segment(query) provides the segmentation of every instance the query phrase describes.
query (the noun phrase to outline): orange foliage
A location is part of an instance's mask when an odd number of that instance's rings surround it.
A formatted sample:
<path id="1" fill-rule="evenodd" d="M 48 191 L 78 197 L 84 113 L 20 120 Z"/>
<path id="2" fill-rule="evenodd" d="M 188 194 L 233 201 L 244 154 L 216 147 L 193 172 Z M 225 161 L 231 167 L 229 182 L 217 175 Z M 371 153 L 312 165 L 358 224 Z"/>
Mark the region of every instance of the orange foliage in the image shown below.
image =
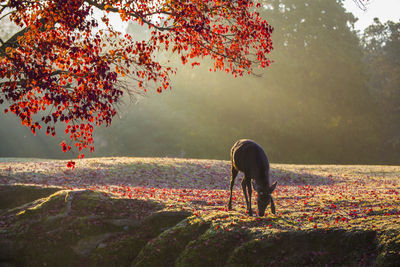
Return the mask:
<path id="1" fill-rule="evenodd" d="M 163 1 L 133 0 L 41 0 L 10 0 L 1 2 L 0 14 L 12 11 L 9 16 L 12 23 L 20 27 L 20 31 L 6 41 L 0 43 L 0 104 L 7 100 L 9 106 L 4 112 L 12 112 L 21 119 L 22 124 L 30 128 L 33 133 L 47 125 L 46 133 L 55 136 L 55 124 L 61 122 L 66 124 L 66 133 L 79 151 L 88 148 L 93 152 L 93 127 L 100 125 L 109 125 L 116 114 L 115 105 L 123 94 L 123 89 L 118 86 L 118 78 L 131 75 L 137 83 L 138 90 L 147 91 L 146 82 L 156 83 L 157 93 L 170 88 L 169 76 L 175 72 L 172 68 L 160 64 L 153 55 L 160 49 L 168 50 L 180 54 L 183 64 L 192 58 L 208 57 L 214 60 L 214 69 L 229 72 L 236 77 L 250 72 L 256 64 L 262 67 L 269 66 L 270 61 L 266 56 L 272 49 L 271 35 L 273 28 L 256 13 L 252 11 L 255 7 L 252 1 L 240 0 L 189 0 L 185 1 L 171 0 Z M 106 24 L 107 30 L 98 30 L 98 22 L 93 16 L 95 8 L 104 10 L 108 13 L 118 13 L 123 21 L 135 21 L 150 28 L 152 32 L 149 41 L 138 41 L 113 29 L 105 15 L 101 20 Z M 72 146 L 61 143 L 63 151 L 70 151 Z M 200 64 L 195 61 L 192 66 Z"/>

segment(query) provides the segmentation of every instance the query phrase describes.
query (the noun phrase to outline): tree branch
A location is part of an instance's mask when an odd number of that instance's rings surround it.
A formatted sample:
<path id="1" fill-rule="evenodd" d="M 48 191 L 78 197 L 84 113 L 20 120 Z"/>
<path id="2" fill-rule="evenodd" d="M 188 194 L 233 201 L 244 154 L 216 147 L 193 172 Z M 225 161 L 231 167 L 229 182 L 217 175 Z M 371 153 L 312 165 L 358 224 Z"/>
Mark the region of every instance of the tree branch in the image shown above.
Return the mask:
<path id="1" fill-rule="evenodd" d="M 14 10 L 12 11 L 11 11 L 7 13 L 0 17 L 0 21 L 9 15 L 18 11 Z M 2 12 L 3 11 L 0 11 L 0 15 Z"/>
<path id="2" fill-rule="evenodd" d="M 18 42 L 18 37 L 20 37 L 24 35 L 27 31 L 27 28 L 25 28 L 20 31 L 16 33 L 5 42 L 2 42 L 2 44 L 0 48 L 0 55 L 2 56 L 6 56 L 6 49 L 9 47 L 15 48 L 19 46 L 15 44 L 19 43 Z"/>
<path id="3" fill-rule="evenodd" d="M 54 71 L 49 75 L 50 77 L 63 74 L 67 74 L 70 72 L 66 71 L 60 70 L 56 70 Z M 20 79 L 15 83 L 19 86 L 25 86 L 26 84 L 29 80 L 30 79 Z M 3 81 L 5 82 L 0 82 L 0 87 L 5 84 L 10 83 L 10 81 Z"/>
<path id="4" fill-rule="evenodd" d="M 359 8 L 363 11 L 366 11 L 367 9 L 367 5 L 369 4 L 370 0 L 353 0 L 353 1 L 357 6 Z"/>
<path id="5" fill-rule="evenodd" d="M 143 23 L 155 28 L 156 29 L 160 31 L 170 31 L 174 29 L 176 27 L 162 27 L 150 22 L 149 20 L 145 19 L 145 16 L 149 16 L 157 14 L 171 15 L 170 13 L 164 12 L 158 12 L 150 13 L 144 16 L 137 13 L 132 12 L 126 13 L 131 16 L 141 20 Z M 101 10 L 108 11 L 115 13 L 119 13 L 120 9 L 112 7 L 107 7 L 107 9 L 105 8 L 105 4 L 98 3 L 97 1 L 89 0 L 85 0 L 86 3 L 95 7 Z"/>

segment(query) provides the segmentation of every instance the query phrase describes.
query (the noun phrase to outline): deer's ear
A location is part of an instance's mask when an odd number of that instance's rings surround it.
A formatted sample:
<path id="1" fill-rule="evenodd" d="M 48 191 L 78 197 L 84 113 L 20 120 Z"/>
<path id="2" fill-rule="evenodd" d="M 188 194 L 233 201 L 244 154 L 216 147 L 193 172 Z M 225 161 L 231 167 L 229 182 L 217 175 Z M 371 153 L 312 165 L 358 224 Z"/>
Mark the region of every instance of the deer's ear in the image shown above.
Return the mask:
<path id="1" fill-rule="evenodd" d="M 275 205 L 272 196 L 271 198 L 271 211 L 274 215 L 276 211 L 275 209 Z"/>
<path id="2" fill-rule="evenodd" d="M 270 188 L 270 193 L 271 193 L 275 190 L 277 183 L 277 181 L 275 181 Z"/>

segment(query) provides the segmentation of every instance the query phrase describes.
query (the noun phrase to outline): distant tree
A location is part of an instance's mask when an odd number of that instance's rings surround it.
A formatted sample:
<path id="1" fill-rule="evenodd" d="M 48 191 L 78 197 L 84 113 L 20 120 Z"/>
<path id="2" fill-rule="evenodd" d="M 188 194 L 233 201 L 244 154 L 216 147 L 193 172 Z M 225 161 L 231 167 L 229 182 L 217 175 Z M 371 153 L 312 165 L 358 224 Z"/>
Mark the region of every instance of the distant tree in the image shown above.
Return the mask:
<path id="1" fill-rule="evenodd" d="M 246 137 L 254 139 L 267 148 L 274 161 L 282 162 L 311 163 L 377 163 L 381 159 L 377 150 L 381 148 L 380 130 L 374 102 L 366 83 L 368 77 L 363 60 L 363 50 L 360 44 L 360 40 L 353 26 L 356 20 L 352 14 L 347 12 L 339 1 L 312 0 L 269 0 L 264 2 L 260 14 L 276 27 L 273 36 L 275 48 L 270 57 L 275 60 L 273 67 L 264 71 L 262 77 L 245 77 L 232 81 L 228 75 L 207 75 L 207 87 L 202 82 L 207 74 L 207 69 L 201 68 L 195 73 L 185 69 L 185 75 L 179 75 L 181 87 L 188 89 L 196 86 L 196 90 L 182 90 L 179 96 L 167 99 L 176 110 L 183 110 L 190 119 L 178 128 L 184 128 L 180 143 L 189 157 L 228 158 L 227 150 L 236 139 Z M 194 78 L 188 79 L 191 74 Z"/>
<path id="2" fill-rule="evenodd" d="M 55 125 L 60 122 L 66 125 L 65 133 L 69 135 L 71 142 L 61 144 L 64 151 L 69 151 L 74 143 L 79 151 L 88 147 L 93 150 L 93 128 L 97 125 L 109 125 L 116 113 L 115 105 L 120 99 L 125 88 L 128 92 L 134 88 L 146 91 L 153 83 L 158 92 L 170 87 L 170 75 L 175 72 L 171 67 L 162 65 L 153 55 L 159 50 L 168 50 L 178 54 L 183 64 L 194 58 L 209 57 L 214 63 L 213 70 L 222 70 L 238 76 L 251 72 L 255 64 L 265 67 L 271 63 L 266 56 L 272 49 L 271 34 L 273 28 L 254 11 L 255 4 L 248 0 L 168 0 L 164 1 L 130 0 L 9 0 L 0 2 L 0 20 L 8 20 L 19 28 L 12 36 L 0 40 L 0 104 L 6 101 L 9 105 L 5 112 L 12 112 L 20 118 L 22 124 L 30 128 L 33 134 L 45 124 L 47 134 L 55 135 Z M 113 29 L 108 16 L 110 12 L 119 14 L 123 21 L 134 21 L 150 29 L 151 37 L 145 41 L 137 41 L 129 35 L 125 36 Z M 106 11 L 101 19 L 106 29 L 99 29 L 99 23 L 94 16 L 94 9 Z M 129 76 L 135 84 L 122 83 L 120 78 Z M 193 67 L 199 62 L 191 62 Z"/>
<path id="3" fill-rule="evenodd" d="M 194 70 L 189 67 L 182 68 L 174 79 L 174 90 L 156 99 L 149 97 L 134 108 L 142 108 L 142 112 L 126 114 L 123 120 L 114 122 L 112 129 L 98 131 L 109 144 L 95 151 L 107 154 L 111 150 L 117 155 L 124 151 L 123 155 L 178 155 L 182 149 L 187 157 L 229 159 L 229 149 L 234 141 L 244 137 L 254 139 L 265 147 L 274 162 L 365 164 L 392 163 L 400 157 L 389 156 L 388 151 L 383 146 L 385 139 L 382 133 L 381 121 L 385 118 L 379 116 L 374 94 L 368 89 L 369 77 L 359 36 L 353 26 L 356 20 L 352 13 L 347 13 L 341 2 L 320 0 L 269 0 L 264 2 L 260 14 L 276 27 L 273 33 L 274 47 L 271 58 L 275 60 L 273 67 L 265 70 L 262 77 L 250 76 L 233 79 L 223 73 L 210 73 L 206 63 Z M 141 146 L 130 140 L 140 139 L 147 145 Z M 128 130 L 126 125 L 136 125 Z M 178 57 L 171 62 L 178 64 Z"/>
<path id="4" fill-rule="evenodd" d="M 365 29 L 362 38 L 362 43 L 364 47 L 365 58 L 368 68 L 369 74 L 368 85 L 377 102 L 381 112 L 383 128 L 384 129 L 386 138 L 385 142 L 387 152 L 392 151 L 399 151 L 400 143 L 400 22 L 396 23 L 391 21 L 382 24 L 378 18 L 374 18 L 374 23 Z"/>
<path id="5" fill-rule="evenodd" d="M 264 79 L 259 79 L 267 89 L 275 85 L 281 91 L 280 104 L 276 101 L 265 107 L 268 111 L 254 128 L 262 137 L 262 132 L 272 132 L 275 136 L 264 136 L 266 144 L 272 138 L 276 139 L 278 156 L 283 159 L 288 158 L 293 161 L 344 163 L 370 163 L 378 161 L 377 153 L 370 153 L 371 147 L 378 147 L 380 140 L 377 115 L 372 96 L 366 86 L 367 75 L 363 61 L 363 52 L 358 35 L 354 29 L 355 17 L 346 11 L 341 1 L 308 0 L 265 0 L 265 10 L 259 14 L 267 18 L 276 28 L 273 34 L 275 49 L 271 56 L 276 62 L 273 68 L 266 71 Z M 275 118 L 273 123 L 266 123 L 267 118 Z M 279 148 L 291 147 L 285 150 Z"/>

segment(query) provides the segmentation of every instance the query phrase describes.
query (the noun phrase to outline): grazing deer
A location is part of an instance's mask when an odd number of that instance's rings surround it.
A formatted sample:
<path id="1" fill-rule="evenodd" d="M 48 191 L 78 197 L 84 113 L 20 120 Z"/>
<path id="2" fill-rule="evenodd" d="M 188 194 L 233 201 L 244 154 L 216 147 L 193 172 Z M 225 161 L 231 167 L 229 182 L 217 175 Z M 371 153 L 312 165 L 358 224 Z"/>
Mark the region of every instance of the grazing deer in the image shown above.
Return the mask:
<path id="1" fill-rule="evenodd" d="M 246 202 L 248 213 L 252 217 L 251 199 L 252 192 L 251 183 L 252 181 L 254 189 L 258 194 L 257 198 L 258 214 L 260 216 L 264 216 L 265 210 L 269 203 L 271 203 L 271 212 L 275 215 L 275 206 L 271 194 L 275 189 L 277 184 L 277 180 L 270 187 L 269 172 L 269 161 L 263 149 L 258 144 L 251 140 L 241 139 L 234 144 L 231 150 L 231 170 L 232 174 L 230 182 L 230 196 L 228 205 L 228 209 L 232 210 L 232 191 L 235 179 L 239 171 L 244 172 L 244 177 L 241 183 Z"/>

